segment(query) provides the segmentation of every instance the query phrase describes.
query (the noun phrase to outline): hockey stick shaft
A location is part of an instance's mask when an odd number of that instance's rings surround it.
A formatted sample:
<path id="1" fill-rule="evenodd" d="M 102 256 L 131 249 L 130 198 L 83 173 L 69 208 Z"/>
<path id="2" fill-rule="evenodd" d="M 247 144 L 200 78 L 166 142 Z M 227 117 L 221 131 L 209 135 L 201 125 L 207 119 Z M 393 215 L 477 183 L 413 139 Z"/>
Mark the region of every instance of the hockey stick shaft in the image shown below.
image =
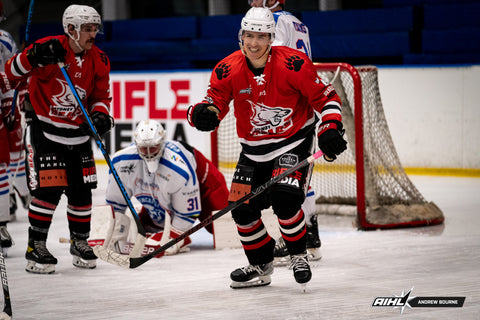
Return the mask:
<path id="1" fill-rule="evenodd" d="M 230 204 L 226 207 L 213 215 L 202 221 L 176 238 L 171 240 L 164 245 L 152 252 L 142 257 L 130 258 L 130 268 L 135 268 L 143 264 L 160 253 L 166 250 L 200 229 L 210 224 L 215 220 L 238 207 L 245 202 L 255 197 L 279 181 L 296 171 L 310 164 L 323 155 L 322 151 L 320 150 L 302 161 L 295 166 L 290 168 L 279 175 L 274 177 L 265 183 L 236 201 Z"/>
<path id="2" fill-rule="evenodd" d="M 94 126 L 92 121 L 79 96 L 72 82 L 70 77 L 63 64 L 64 63 L 59 63 L 59 66 L 78 104 L 79 105 L 93 135 L 95 142 L 101 151 L 122 194 L 133 216 L 138 229 L 138 233 L 145 238 L 146 232 L 135 209 L 121 180 L 111 160 L 109 155 L 106 150 L 100 137 Z"/>
<path id="3" fill-rule="evenodd" d="M 24 49 L 29 40 L 29 36 L 30 32 L 32 18 L 33 14 L 34 4 L 34 0 L 30 0 L 29 10 L 25 31 L 25 36 L 24 41 L 22 46 L 22 50 Z M 10 115 L 14 115 L 15 111 L 16 102 L 18 95 L 18 89 L 15 89 L 14 92 Z"/>
<path id="4" fill-rule="evenodd" d="M 0 278 L 1 278 L 4 297 L 4 304 L 3 313 L 7 314 L 10 318 L 12 315 L 12 309 L 11 305 L 9 289 L 6 270 L 6 265 L 4 256 L 2 250 L 2 248 L 0 248 Z"/>

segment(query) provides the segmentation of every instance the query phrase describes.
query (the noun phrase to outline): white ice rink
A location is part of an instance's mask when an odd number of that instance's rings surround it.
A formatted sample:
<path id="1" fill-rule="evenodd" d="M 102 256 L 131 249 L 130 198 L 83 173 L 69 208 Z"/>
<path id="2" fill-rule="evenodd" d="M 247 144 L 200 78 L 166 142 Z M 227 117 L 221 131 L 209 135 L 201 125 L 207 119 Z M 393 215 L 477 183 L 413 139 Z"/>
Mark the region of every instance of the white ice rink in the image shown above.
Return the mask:
<path id="1" fill-rule="evenodd" d="M 212 250 L 212 237 L 202 229 L 194 235 L 194 245 L 190 253 L 158 259 L 153 259 L 136 269 L 124 269 L 98 260 L 97 269 L 85 270 L 72 267 L 68 245 L 59 243 L 59 237 L 68 237 L 64 198 L 55 215 L 47 243 L 48 248 L 59 261 L 54 275 L 37 275 L 24 272 L 28 222 L 26 210 L 18 209 L 17 221 L 9 224 L 8 228 L 16 244 L 9 250 L 6 262 L 14 319 L 27 320 L 145 319 L 232 319 L 245 320 L 268 319 L 470 319 L 480 319 L 480 178 L 464 178 L 411 176 L 413 181 L 427 200 L 435 202 L 445 213 L 445 225 L 421 228 L 361 232 L 352 227 L 352 218 L 319 216 L 323 259 L 312 264 L 313 277 L 304 294 L 295 282 L 291 271 L 284 267 L 276 268 L 269 286 L 249 289 L 235 290 L 229 288 L 229 275 L 232 270 L 246 264 L 246 259 L 241 249 Z M 400 308 L 386 307 L 370 307 L 376 296 L 393 297 L 413 288 L 411 296 L 432 297 L 466 297 L 463 308 L 405 308 L 402 314 Z M 101 185 L 94 193 L 94 204 L 102 204 L 106 167 L 102 164 L 99 168 Z"/>

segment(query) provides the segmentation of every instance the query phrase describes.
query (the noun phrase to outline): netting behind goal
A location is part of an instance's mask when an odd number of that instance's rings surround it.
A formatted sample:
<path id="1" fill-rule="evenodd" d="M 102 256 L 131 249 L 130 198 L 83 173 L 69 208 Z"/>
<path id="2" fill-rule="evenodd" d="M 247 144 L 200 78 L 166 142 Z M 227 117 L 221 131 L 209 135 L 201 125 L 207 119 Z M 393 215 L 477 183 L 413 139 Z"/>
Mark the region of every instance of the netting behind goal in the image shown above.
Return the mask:
<path id="1" fill-rule="evenodd" d="M 344 63 L 315 64 L 320 76 L 333 84 L 342 101 L 342 113 L 348 147 L 347 151 L 341 154 L 336 161 L 329 163 L 319 159 L 316 163 L 311 183 L 317 198 L 317 213 L 336 214 L 353 214 L 357 216 L 357 227 L 362 229 L 389 228 L 407 226 L 422 226 L 442 223 L 444 219 L 442 211 L 433 203 L 426 201 L 405 173 L 394 146 L 384 113 L 379 90 L 377 68 L 373 66 L 354 67 Z M 218 129 L 212 136 L 212 157 L 225 176 L 228 183 L 230 183 L 241 148 L 236 132 L 235 120 L 232 110 L 221 123 Z"/>

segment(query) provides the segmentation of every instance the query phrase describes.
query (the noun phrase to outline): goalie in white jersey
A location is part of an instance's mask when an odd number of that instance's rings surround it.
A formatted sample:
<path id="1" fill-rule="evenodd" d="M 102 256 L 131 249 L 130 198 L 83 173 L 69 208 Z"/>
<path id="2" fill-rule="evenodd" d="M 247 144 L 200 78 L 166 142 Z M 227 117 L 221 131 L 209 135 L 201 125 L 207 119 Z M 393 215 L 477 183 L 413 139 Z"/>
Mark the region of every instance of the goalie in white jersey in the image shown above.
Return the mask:
<path id="1" fill-rule="evenodd" d="M 139 123 L 134 134 L 135 143 L 128 147 L 115 153 L 112 162 L 122 182 L 129 197 L 133 197 L 141 203 L 142 207 L 138 214 L 142 224 L 149 235 L 146 246 L 153 247 L 163 244 L 169 238 L 175 238 L 192 227 L 197 217 L 201 220 L 208 218 L 213 210 L 219 210 L 228 205 L 228 189 L 224 178 L 217 168 L 197 150 L 187 144 L 182 142 L 165 139 L 165 131 L 159 122 L 152 120 L 147 120 Z M 106 194 L 106 203 L 112 207 L 115 213 L 126 213 L 127 204 L 121 191 L 110 173 Z M 188 250 L 186 246 L 192 241 L 187 237 L 170 248 L 165 254 L 173 254 Z M 117 227 L 113 236 L 114 241 L 122 239 L 123 228 Z M 109 238 L 109 245 L 113 245 L 111 233 L 105 238 Z M 128 253 L 117 247 L 121 253 Z M 162 239 L 164 230 L 167 237 Z M 112 215 L 117 218 L 123 215 Z M 206 229 L 212 233 L 212 229 Z"/>

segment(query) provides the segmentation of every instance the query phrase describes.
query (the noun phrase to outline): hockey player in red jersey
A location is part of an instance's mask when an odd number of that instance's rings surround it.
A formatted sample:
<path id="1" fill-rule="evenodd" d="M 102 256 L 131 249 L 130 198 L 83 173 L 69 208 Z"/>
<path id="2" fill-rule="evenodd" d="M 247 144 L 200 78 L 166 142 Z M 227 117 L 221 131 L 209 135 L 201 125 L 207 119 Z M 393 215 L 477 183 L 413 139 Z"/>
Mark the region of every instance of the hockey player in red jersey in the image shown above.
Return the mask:
<path id="1" fill-rule="evenodd" d="M 102 24 L 100 15 L 93 7 L 79 5 L 71 5 L 64 11 L 63 20 L 64 35 L 46 37 L 37 41 L 18 54 L 12 57 L 5 65 L 5 72 L 10 82 L 14 84 L 29 79 L 29 88 L 25 106 L 27 125 L 25 134 L 27 181 L 32 197 L 28 214 L 30 225 L 28 232 L 27 264 L 26 271 L 36 273 L 54 273 L 57 260 L 46 248 L 46 242 L 53 215 L 62 194 L 68 198 L 67 213 L 71 241 L 70 252 L 73 257 L 74 266 L 82 268 L 94 268 L 96 264 L 96 257 L 87 242 L 90 230 L 92 198 L 91 189 L 96 187 L 96 171 L 90 139 L 88 125 L 58 65 L 62 61 L 71 77 L 78 94 L 89 113 L 97 132 L 102 136 L 113 127 L 113 120 L 109 114 L 110 97 L 109 92 L 109 80 L 110 64 L 106 54 L 94 45 L 96 34 L 101 31 Z"/>
<path id="2" fill-rule="evenodd" d="M 310 40 L 308 27 L 303 24 L 299 19 L 289 12 L 283 10 L 286 0 L 249 0 L 250 7 L 264 7 L 272 11 L 276 23 L 275 32 L 275 39 L 271 46 L 286 46 L 300 51 L 304 53 L 312 60 L 312 55 L 310 45 Z M 315 191 L 310 185 L 304 202 L 302 206 L 306 220 L 307 251 L 311 261 L 321 259 L 321 251 L 320 253 L 321 242 L 319 234 L 315 203 Z M 288 261 L 288 251 L 282 236 L 277 241 L 275 248 L 274 254 L 276 265 L 280 265 Z"/>
<path id="3" fill-rule="evenodd" d="M 341 102 L 333 87 L 320 79 L 313 64 L 307 56 L 296 50 L 284 46 L 272 47 L 276 25 L 271 11 L 266 8 L 251 8 L 241 22 L 241 50 L 237 51 L 220 61 L 213 70 L 206 96 L 202 102 L 191 107 L 188 113 L 189 121 L 200 131 L 214 131 L 229 110 L 229 103 L 233 100 L 237 131 L 242 147 L 232 184 L 229 201 L 234 201 L 289 168 L 311 155 L 314 145 L 314 137 L 318 114 L 322 122 L 318 130 L 318 145 L 328 159 L 332 161 L 347 148 L 344 138 L 341 113 Z M 273 271 L 273 254 L 275 242 L 268 233 L 261 219 L 261 210 L 271 205 L 278 218 L 281 232 L 287 246 L 295 279 L 298 283 L 306 284 L 312 277 L 306 251 L 305 218 L 301 209 L 310 178 L 311 168 L 307 167 L 297 171 L 268 190 L 232 211 L 240 239 L 249 262 L 248 266 L 234 270 L 231 274 L 232 288 L 269 285 Z"/>

